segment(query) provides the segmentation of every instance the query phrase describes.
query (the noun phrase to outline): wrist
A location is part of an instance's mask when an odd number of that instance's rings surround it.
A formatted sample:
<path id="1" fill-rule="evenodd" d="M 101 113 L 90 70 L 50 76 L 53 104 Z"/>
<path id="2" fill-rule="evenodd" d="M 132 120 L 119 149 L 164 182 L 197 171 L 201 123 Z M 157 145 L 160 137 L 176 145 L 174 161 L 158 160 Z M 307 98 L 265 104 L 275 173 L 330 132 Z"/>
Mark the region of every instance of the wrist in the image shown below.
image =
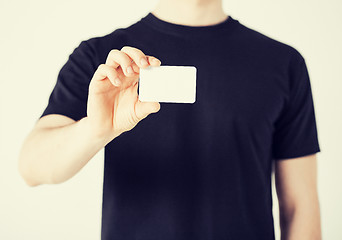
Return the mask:
<path id="1" fill-rule="evenodd" d="M 104 145 L 105 146 L 106 145 L 115 138 L 119 136 L 121 134 L 120 132 L 108 131 L 107 132 L 101 131 L 96 130 L 92 125 L 88 117 L 83 117 L 79 122 L 81 123 L 79 123 L 82 127 L 83 131 L 86 131 L 89 135 L 89 137 L 100 144 Z"/>

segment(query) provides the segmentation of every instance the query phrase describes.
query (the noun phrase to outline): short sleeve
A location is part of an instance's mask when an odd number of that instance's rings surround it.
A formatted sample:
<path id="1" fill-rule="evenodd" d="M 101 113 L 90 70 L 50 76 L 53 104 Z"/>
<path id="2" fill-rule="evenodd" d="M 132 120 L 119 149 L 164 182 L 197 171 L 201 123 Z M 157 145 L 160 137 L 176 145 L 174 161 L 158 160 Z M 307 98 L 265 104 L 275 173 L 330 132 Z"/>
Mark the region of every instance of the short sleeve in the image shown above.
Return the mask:
<path id="1" fill-rule="evenodd" d="M 306 64 L 304 59 L 296 50 L 296 53 L 290 62 L 289 71 L 288 69 L 289 92 L 287 101 L 280 115 L 274 125 L 273 144 L 272 150 L 273 152 L 273 158 L 276 160 L 299 157 L 320 152 L 315 115 L 314 105 L 310 80 Z"/>
<path id="2" fill-rule="evenodd" d="M 79 120 L 87 115 L 87 103 L 89 83 L 96 69 L 96 65 L 94 62 L 94 52 L 88 44 L 87 41 L 82 41 L 76 49 L 70 54 L 68 59 L 58 74 L 57 81 L 50 95 L 46 108 L 40 117 L 50 114 L 61 114 L 71 118 L 76 121 Z"/>

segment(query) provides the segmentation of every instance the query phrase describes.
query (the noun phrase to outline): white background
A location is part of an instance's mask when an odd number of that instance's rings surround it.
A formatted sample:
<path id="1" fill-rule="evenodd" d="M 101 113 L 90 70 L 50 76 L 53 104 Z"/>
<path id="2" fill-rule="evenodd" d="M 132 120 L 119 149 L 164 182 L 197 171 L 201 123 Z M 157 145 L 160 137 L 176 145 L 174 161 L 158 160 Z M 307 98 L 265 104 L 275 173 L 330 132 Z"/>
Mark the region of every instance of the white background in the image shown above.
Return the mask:
<path id="1" fill-rule="evenodd" d="M 45 108 L 59 71 L 71 52 L 82 40 L 110 33 L 116 28 L 129 26 L 153 9 L 158 0 L 128 0 L 124 1 L 106 0 L 66 0 L 52 1 L 44 0 L 8 1 L 0 0 L 0 77 L 1 104 L 0 131 L 0 239 L 33 239 L 37 240 L 44 239 L 88 239 L 95 240 L 100 238 L 103 170 L 103 149 L 98 153 L 79 173 L 67 182 L 57 185 L 44 185 L 33 188 L 27 187 L 17 171 L 18 154 L 23 141 Z M 322 152 L 318 154 L 318 184 L 321 207 L 323 238 L 331 240 L 342 240 L 341 220 L 342 214 L 342 173 L 342 77 L 341 73 L 342 61 L 342 1 L 294 0 L 281 1 L 267 0 L 234 0 L 224 1 L 224 11 L 245 25 L 292 46 L 299 50 L 306 60 L 312 85 L 320 145 Z M 276 234 L 279 235 L 277 208 L 276 203 L 274 209 Z"/>

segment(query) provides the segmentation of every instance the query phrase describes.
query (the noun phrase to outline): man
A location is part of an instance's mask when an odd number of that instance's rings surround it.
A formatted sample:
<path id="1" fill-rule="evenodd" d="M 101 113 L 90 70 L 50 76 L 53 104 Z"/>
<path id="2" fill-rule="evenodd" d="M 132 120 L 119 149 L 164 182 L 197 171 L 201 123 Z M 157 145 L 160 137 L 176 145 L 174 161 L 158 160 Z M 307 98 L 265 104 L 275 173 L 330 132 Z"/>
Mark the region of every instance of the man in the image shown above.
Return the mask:
<path id="1" fill-rule="evenodd" d="M 320 221 L 316 182 L 316 153 L 320 151 L 309 77 L 304 59 L 297 50 L 247 27 L 223 12 L 221 0 L 161 0 L 155 9 L 136 23 L 126 28 L 117 29 L 108 35 L 83 41 L 75 50 L 59 73 L 57 83 L 50 97 L 48 105 L 23 145 L 19 161 L 20 172 L 29 186 L 63 182 L 75 175 L 100 149 L 105 148 L 102 225 L 102 239 L 181 240 L 233 239 L 244 240 L 260 239 L 264 240 L 275 239 L 272 211 L 271 175 L 274 162 L 277 192 L 279 200 L 282 239 L 320 239 Z M 193 66 L 197 68 L 196 102 L 192 104 L 176 104 L 152 102 L 139 102 L 138 97 L 139 69 L 149 66 L 157 67 L 161 64 L 168 65 Z"/>

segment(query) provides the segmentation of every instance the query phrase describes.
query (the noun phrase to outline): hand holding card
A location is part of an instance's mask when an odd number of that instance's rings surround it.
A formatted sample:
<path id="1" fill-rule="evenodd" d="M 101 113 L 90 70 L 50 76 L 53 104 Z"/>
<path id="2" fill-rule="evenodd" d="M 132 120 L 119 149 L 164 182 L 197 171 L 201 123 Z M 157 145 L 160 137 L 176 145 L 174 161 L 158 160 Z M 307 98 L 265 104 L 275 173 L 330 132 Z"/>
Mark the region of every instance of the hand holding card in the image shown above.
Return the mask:
<path id="1" fill-rule="evenodd" d="M 139 92 L 139 100 L 143 102 L 159 102 L 182 103 L 194 103 L 196 99 L 196 75 L 197 69 L 193 66 L 160 66 L 158 67 L 151 67 L 140 69 Z"/>

